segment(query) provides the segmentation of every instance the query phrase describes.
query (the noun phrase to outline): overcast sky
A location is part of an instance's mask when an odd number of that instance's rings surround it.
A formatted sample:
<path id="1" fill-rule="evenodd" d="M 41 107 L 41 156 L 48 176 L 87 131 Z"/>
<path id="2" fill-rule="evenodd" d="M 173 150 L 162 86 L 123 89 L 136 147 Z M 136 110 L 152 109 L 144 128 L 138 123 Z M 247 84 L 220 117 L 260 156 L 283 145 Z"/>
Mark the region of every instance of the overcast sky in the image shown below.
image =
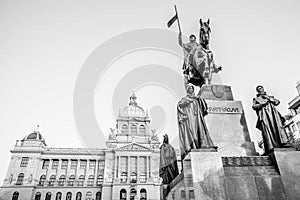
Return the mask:
<path id="1" fill-rule="evenodd" d="M 233 0 L 229 1 L 108 1 L 78 1 L 72 0 L 48 1 L 29 0 L 25 1 L 0 1 L 0 115 L 1 125 L 0 158 L 2 165 L 0 169 L 0 179 L 2 184 L 10 159 L 10 151 L 16 142 L 34 130 L 39 123 L 41 132 L 49 147 L 83 147 L 88 146 L 83 136 L 92 136 L 88 129 L 83 133 L 74 118 L 73 102 L 79 76 L 91 58 L 105 59 L 110 53 L 101 54 L 100 50 L 105 42 L 116 42 L 115 37 L 131 31 L 147 28 L 154 29 L 161 29 L 162 36 L 174 30 L 174 37 L 158 37 L 154 35 L 152 39 L 162 43 L 161 39 L 175 45 L 170 51 L 147 49 L 130 49 L 112 60 L 108 66 L 99 66 L 104 71 L 98 76 L 94 97 L 94 111 L 100 129 L 107 135 L 110 127 L 115 127 L 114 114 L 121 107 L 126 106 L 130 91 L 135 90 L 138 97 L 138 104 L 148 110 L 152 118 L 156 117 L 164 120 L 153 120 L 152 128 L 175 137 L 177 128 L 175 107 L 181 93 L 172 90 L 172 77 L 177 80 L 180 73 L 182 60 L 171 51 L 181 52 L 177 42 L 177 23 L 168 29 L 165 24 L 174 14 L 173 4 L 177 5 L 183 34 L 187 36 L 192 33 L 198 37 L 199 18 L 210 18 L 212 31 L 211 38 L 211 48 L 215 54 L 216 62 L 223 67 L 223 71 L 215 77 L 215 83 L 228 85 L 232 87 L 234 98 L 242 101 L 252 140 L 256 143 L 261 133 L 255 129 L 256 116 L 251 107 L 256 85 L 263 84 L 267 92 L 282 101 L 278 108 L 283 115 L 288 113 L 288 104 L 297 94 L 295 87 L 300 78 L 299 71 L 300 22 L 299 1 L 254 0 L 250 1 Z M 165 76 L 170 83 L 155 81 L 134 85 L 134 76 L 143 76 L 155 80 L 156 76 L 143 70 L 159 68 L 161 65 L 161 70 L 157 70 L 158 75 L 167 72 Z M 106 52 L 116 52 L 132 41 L 128 40 L 111 49 Z M 151 38 L 152 34 L 140 35 L 132 35 L 138 40 Z M 120 90 L 125 86 L 130 87 L 134 87 L 125 91 L 125 96 Z M 99 148 L 105 148 L 104 141 L 99 141 Z M 86 92 L 78 90 L 80 94 L 84 97 Z M 174 75 L 167 73 L 171 70 L 175 71 Z M 183 87 L 179 82 L 178 87 Z"/>

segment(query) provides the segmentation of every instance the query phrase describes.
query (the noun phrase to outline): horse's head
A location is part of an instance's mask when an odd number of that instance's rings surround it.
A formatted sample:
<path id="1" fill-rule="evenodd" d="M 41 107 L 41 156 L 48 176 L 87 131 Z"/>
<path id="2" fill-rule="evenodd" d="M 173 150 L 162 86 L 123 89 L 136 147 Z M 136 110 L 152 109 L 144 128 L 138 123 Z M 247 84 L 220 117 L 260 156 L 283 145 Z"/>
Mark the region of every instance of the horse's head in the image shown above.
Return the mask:
<path id="1" fill-rule="evenodd" d="M 202 45 L 206 50 L 207 48 L 209 43 L 210 35 L 211 30 L 209 24 L 210 22 L 208 18 L 207 22 L 202 22 L 202 19 L 200 19 L 200 34 L 199 38 L 200 42 L 199 40 L 200 45 Z"/>

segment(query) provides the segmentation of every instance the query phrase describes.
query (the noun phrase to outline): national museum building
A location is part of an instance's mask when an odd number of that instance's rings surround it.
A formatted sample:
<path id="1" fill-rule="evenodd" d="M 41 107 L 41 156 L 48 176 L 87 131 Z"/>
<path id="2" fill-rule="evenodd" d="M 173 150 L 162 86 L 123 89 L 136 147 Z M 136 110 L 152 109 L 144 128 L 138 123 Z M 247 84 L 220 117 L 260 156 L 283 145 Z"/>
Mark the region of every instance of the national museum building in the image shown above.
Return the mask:
<path id="1" fill-rule="evenodd" d="M 149 129 L 150 118 L 143 108 L 137 105 L 135 94 L 131 94 L 129 104 L 120 113 L 116 122 L 116 129 L 112 129 L 106 144 L 106 149 L 90 148 L 55 148 L 47 147 L 46 142 L 41 133 L 37 130 L 27 135 L 21 141 L 17 143 L 11 151 L 11 158 L 7 172 L 2 186 L 0 192 L 0 200 L 83 200 L 118 199 L 122 200 L 137 199 L 141 200 L 152 199 L 160 199 L 159 156 L 159 142 L 156 134 L 150 134 Z"/>

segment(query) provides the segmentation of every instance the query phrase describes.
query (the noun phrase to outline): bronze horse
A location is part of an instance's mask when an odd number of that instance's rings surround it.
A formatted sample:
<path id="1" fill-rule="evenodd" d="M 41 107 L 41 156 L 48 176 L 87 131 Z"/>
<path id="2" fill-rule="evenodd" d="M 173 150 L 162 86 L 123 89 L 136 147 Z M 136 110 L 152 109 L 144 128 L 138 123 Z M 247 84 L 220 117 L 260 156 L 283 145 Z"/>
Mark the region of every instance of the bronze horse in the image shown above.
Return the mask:
<path id="1" fill-rule="evenodd" d="M 201 18 L 199 22 L 200 23 L 199 44 L 201 44 L 197 47 L 193 57 L 191 58 L 190 63 L 190 67 L 189 71 L 191 72 L 191 75 L 187 81 L 188 82 L 200 87 L 204 84 L 210 84 L 212 79 L 212 73 L 216 73 L 222 69 L 221 67 L 217 67 L 217 66 L 214 61 L 212 51 L 210 51 L 209 46 L 210 34 L 211 30 L 209 24 L 210 22 L 208 18 L 207 22 L 202 22 Z"/>

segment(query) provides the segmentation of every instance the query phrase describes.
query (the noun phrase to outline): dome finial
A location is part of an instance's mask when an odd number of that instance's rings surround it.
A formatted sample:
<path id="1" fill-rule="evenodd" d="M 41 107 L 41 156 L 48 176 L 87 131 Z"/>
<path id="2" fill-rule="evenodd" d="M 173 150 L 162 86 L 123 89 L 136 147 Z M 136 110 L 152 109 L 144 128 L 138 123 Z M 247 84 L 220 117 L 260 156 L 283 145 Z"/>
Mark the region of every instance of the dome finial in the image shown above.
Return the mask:
<path id="1" fill-rule="evenodd" d="M 35 132 L 39 132 L 39 129 L 40 125 L 38 124 L 36 129 Z"/>
<path id="2" fill-rule="evenodd" d="M 137 100 L 137 98 L 134 92 L 135 91 L 132 91 L 132 95 L 130 96 L 130 100 L 129 105 L 132 105 L 137 106 L 136 98 Z"/>

